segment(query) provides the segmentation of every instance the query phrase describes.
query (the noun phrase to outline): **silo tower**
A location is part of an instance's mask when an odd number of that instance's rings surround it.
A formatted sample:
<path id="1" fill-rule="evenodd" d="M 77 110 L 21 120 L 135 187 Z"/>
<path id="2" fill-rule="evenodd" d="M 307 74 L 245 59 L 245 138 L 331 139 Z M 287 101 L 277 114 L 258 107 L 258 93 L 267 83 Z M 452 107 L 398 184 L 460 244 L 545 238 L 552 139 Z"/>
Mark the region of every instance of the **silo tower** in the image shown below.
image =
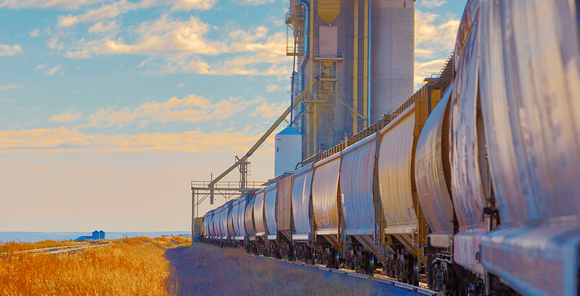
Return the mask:
<path id="1" fill-rule="evenodd" d="M 317 0 L 307 1 L 291 0 L 289 10 L 286 16 L 286 23 L 292 32 L 287 34 L 287 55 L 296 57 L 295 73 L 293 74 L 292 97 L 301 99 L 302 103 L 294 112 L 293 127 L 302 134 L 303 148 L 302 158 L 306 158 L 334 146 L 378 120 L 384 115 L 397 108 L 413 94 L 414 44 L 414 10 L 415 0 L 374 0 L 370 6 L 369 0 Z"/>

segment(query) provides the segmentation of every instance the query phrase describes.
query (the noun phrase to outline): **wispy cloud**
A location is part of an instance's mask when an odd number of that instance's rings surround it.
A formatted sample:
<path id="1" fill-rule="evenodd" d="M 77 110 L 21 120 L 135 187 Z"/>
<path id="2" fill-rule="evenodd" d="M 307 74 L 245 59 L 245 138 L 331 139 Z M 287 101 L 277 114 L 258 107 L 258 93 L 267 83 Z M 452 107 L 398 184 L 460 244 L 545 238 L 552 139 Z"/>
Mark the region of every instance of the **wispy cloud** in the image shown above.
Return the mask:
<path id="1" fill-rule="evenodd" d="M 231 128 L 225 131 L 219 131 L 206 133 L 200 130 L 175 134 L 161 133 L 129 135 L 123 134 L 110 135 L 98 134 L 85 134 L 75 129 L 71 130 L 61 127 L 54 129 L 38 129 L 11 131 L 0 131 L 0 153 L 33 152 L 127 152 L 163 151 L 172 152 L 243 152 L 259 138 L 261 134 L 250 134 L 246 132 L 233 132 Z"/>
<path id="2" fill-rule="evenodd" d="M 103 4 L 100 8 L 92 9 L 85 13 L 76 15 L 71 14 L 59 17 L 57 27 L 70 27 L 82 23 L 89 22 L 93 22 L 105 19 L 109 19 L 114 18 L 123 13 L 129 10 L 135 9 L 137 6 L 137 4 L 125 1 L 121 1 L 110 4 Z"/>
<path id="3" fill-rule="evenodd" d="M 58 65 L 52 68 L 49 67 L 45 64 L 40 64 L 34 69 L 37 70 L 42 71 L 45 75 L 50 76 L 60 73 L 62 74 L 64 72 L 64 68 L 62 65 Z"/>
<path id="4" fill-rule="evenodd" d="M 74 26 L 81 23 L 94 22 L 108 19 L 112 19 L 127 12 L 142 9 L 147 9 L 152 7 L 165 6 L 172 6 L 172 10 L 206 10 L 212 8 L 217 1 L 218 0 L 145 0 L 138 2 L 129 2 L 125 0 L 122 0 L 111 3 L 103 4 L 100 8 L 92 9 L 84 13 L 74 15 L 72 14 L 64 15 L 59 17 L 57 27 L 64 28 Z"/>
<path id="5" fill-rule="evenodd" d="M 117 23 L 115 21 L 111 21 L 106 24 L 104 24 L 101 22 L 99 22 L 89 28 L 88 32 L 91 33 L 99 33 L 108 32 L 116 29 L 119 27 Z"/>
<path id="6" fill-rule="evenodd" d="M 255 6 L 268 4 L 273 3 L 274 3 L 278 0 L 235 0 L 234 2 L 240 5 L 247 6 Z"/>
<path id="7" fill-rule="evenodd" d="M 12 46 L 4 44 L 0 44 L 0 56 L 9 56 L 16 55 L 22 52 L 22 50 L 20 46 L 18 45 L 17 44 Z"/>
<path id="8" fill-rule="evenodd" d="M 27 8 L 46 8 L 69 9 L 73 10 L 77 9 L 81 6 L 88 5 L 100 2 L 104 2 L 106 0 L 0 0 L 0 8 L 20 9 Z"/>
<path id="9" fill-rule="evenodd" d="M 82 112 L 77 112 L 75 107 L 65 110 L 62 114 L 54 115 L 50 117 L 49 121 L 58 122 L 72 122 L 77 120 L 82 116 Z"/>
<path id="10" fill-rule="evenodd" d="M 88 127 L 108 127 L 112 126 L 121 127 L 138 122 L 140 123 L 140 128 L 147 126 L 150 122 L 159 122 L 164 123 L 178 121 L 194 122 L 220 120 L 226 119 L 253 106 L 265 101 L 265 99 L 260 97 L 250 100 L 245 100 L 241 98 L 231 97 L 214 104 L 209 100 L 200 96 L 190 95 L 182 99 L 179 99 L 174 97 L 165 102 L 160 103 L 154 102 L 145 103 L 133 109 L 128 107 L 120 108 L 117 106 L 109 106 L 89 115 L 88 118 L 88 124 L 79 126 L 83 128 Z"/>
<path id="11" fill-rule="evenodd" d="M 289 106 L 289 104 L 287 103 L 266 103 L 262 104 L 256 108 L 254 110 L 250 115 L 255 117 L 258 116 L 265 118 L 279 117 Z"/>
<path id="12" fill-rule="evenodd" d="M 277 85 L 267 85 L 266 87 L 266 91 L 269 92 L 273 92 L 281 89 L 283 88 Z"/>
<path id="13" fill-rule="evenodd" d="M 183 88 L 185 85 L 183 83 L 179 83 L 176 87 L 177 88 Z"/>
<path id="14" fill-rule="evenodd" d="M 146 55 L 151 56 L 138 66 L 147 68 L 145 74 L 158 74 L 184 72 L 215 75 L 286 75 L 290 70 L 290 61 L 285 52 L 285 34 L 281 32 L 271 32 L 267 26 L 253 26 L 243 29 L 234 24 L 229 24 L 221 28 L 213 27 L 197 18 L 192 16 L 187 20 L 174 19 L 163 15 L 159 19 L 142 23 L 130 31 L 135 35 L 135 41 L 130 43 L 121 38 L 117 38 L 115 34 L 90 40 L 80 39 L 76 44 L 64 45 L 53 44 L 53 48 L 66 47 L 72 50 L 65 52 L 65 56 L 71 58 L 88 58 L 95 55 L 123 54 L 128 55 Z M 216 38 L 209 38 L 210 34 L 221 36 Z M 220 35 L 212 33 L 221 31 L 226 33 Z"/>
<path id="15" fill-rule="evenodd" d="M 432 8 L 441 6 L 447 2 L 446 0 L 422 0 L 422 5 L 429 8 Z"/>
<path id="16" fill-rule="evenodd" d="M 454 47 L 460 20 L 452 15 L 447 15 L 445 20 L 436 25 L 435 21 L 442 18 L 440 15 L 432 13 L 426 13 L 416 10 L 415 22 L 415 36 L 416 52 L 418 56 L 427 57 L 432 57 L 434 53 L 444 51 L 451 53 Z"/>
<path id="17" fill-rule="evenodd" d="M 22 86 L 23 85 L 14 84 L 13 85 L 9 85 L 0 87 L 0 91 L 3 90 L 8 90 L 17 88 L 21 88 Z"/>
<path id="18" fill-rule="evenodd" d="M 424 79 L 435 73 L 439 73 L 442 67 L 446 60 L 447 59 L 436 59 L 431 61 L 420 63 L 415 61 L 414 78 L 414 82 L 416 86 L 422 84 Z"/>
<path id="19" fill-rule="evenodd" d="M 415 14 L 415 54 L 414 83 L 416 88 L 420 87 L 424 79 L 432 74 L 438 73 L 443 65 L 446 59 L 453 50 L 454 47 L 460 20 L 452 14 L 447 14 L 444 16 L 432 13 L 427 13 L 416 10 Z M 432 3 L 444 3 L 444 1 L 437 1 L 433 0 Z"/>
<path id="20" fill-rule="evenodd" d="M 38 29 L 36 29 L 30 32 L 29 33 L 30 37 L 35 37 L 39 36 L 40 30 Z"/>

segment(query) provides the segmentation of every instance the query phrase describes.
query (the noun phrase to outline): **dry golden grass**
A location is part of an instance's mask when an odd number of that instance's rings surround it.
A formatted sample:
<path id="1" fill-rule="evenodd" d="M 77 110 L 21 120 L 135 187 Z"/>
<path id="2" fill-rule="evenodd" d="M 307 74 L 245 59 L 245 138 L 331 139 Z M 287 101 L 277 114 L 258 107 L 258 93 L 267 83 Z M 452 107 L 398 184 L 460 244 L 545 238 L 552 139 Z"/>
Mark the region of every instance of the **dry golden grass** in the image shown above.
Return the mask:
<path id="1" fill-rule="evenodd" d="M 164 257 L 165 249 L 179 245 L 189 244 L 182 239 L 173 239 L 182 243 L 172 243 L 170 238 L 161 238 L 153 239 L 142 237 L 140 238 L 127 238 L 113 241 L 109 244 L 101 247 L 84 250 L 76 253 L 68 253 L 57 255 L 18 253 L 12 252 L 22 250 L 23 246 L 13 244 L 11 248 L 4 248 L 10 253 L 0 256 L 0 295 L 175 295 L 176 283 L 168 280 L 171 270 L 170 264 Z"/>
<path id="2" fill-rule="evenodd" d="M 41 242 L 29 243 L 24 243 L 15 241 L 6 243 L 0 246 L 0 253 L 9 252 L 13 252 L 37 249 L 47 248 L 69 246 L 77 246 L 90 244 L 86 242 L 68 241 L 58 241 L 46 240 Z"/>

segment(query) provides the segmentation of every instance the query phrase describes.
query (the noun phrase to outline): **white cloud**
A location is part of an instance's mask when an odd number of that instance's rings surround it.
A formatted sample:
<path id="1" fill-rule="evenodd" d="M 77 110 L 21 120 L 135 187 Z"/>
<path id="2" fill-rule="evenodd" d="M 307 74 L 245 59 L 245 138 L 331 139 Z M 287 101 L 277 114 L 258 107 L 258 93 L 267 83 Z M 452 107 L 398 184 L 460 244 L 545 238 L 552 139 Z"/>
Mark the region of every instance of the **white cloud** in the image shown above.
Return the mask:
<path id="1" fill-rule="evenodd" d="M 120 14 L 137 6 L 135 4 L 130 2 L 122 1 L 110 4 L 104 4 L 99 8 L 90 10 L 84 14 L 74 15 L 69 14 L 69 15 L 59 17 L 57 27 L 70 27 L 80 23 L 98 21 L 98 20 L 115 18 Z"/>
<path id="2" fill-rule="evenodd" d="M 8 90 L 17 88 L 21 88 L 23 86 L 21 85 L 13 84 L 15 85 L 9 85 L 0 87 L 0 90 Z"/>
<path id="3" fill-rule="evenodd" d="M 62 73 L 63 71 L 63 67 L 60 65 L 58 65 L 50 69 L 48 69 L 45 73 L 45 75 L 51 76 L 57 73 Z"/>
<path id="4" fill-rule="evenodd" d="M 415 36 L 416 52 L 419 56 L 428 57 L 432 57 L 435 52 L 444 52 L 451 53 L 454 47 L 460 20 L 451 15 L 446 16 L 448 19 L 442 21 L 437 25 L 433 23 L 442 17 L 441 16 L 433 13 L 424 13 L 416 9 L 415 16 Z"/>
<path id="5" fill-rule="evenodd" d="M 178 99 L 174 97 L 165 102 L 160 103 L 154 102 L 143 103 L 138 107 L 133 109 L 128 107 L 120 108 L 117 106 L 109 106 L 89 115 L 88 118 L 88 124 L 79 126 L 79 128 L 92 127 L 108 127 L 112 126 L 121 127 L 140 121 L 140 127 L 146 126 L 152 122 L 159 122 L 164 123 L 178 121 L 195 122 L 221 120 L 226 119 L 253 106 L 264 102 L 264 99 L 260 97 L 250 100 L 244 100 L 240 98 L 231 97 L 214 104 L 204 97 L 194 95 L 190 95 L 182 99 Z"/>
<path id="6" fill-rule="evenodd" d="M 262 134 L 249 134 L 245 131 L 241 132 L 234 132 L 230 127 L 226 130 L 206 133 L 200 130 L 177 134 L 161 133 L 129 135 L 123 134 L 110 135 L 98 134 L 87 134 L 80 132 L 76 129 L 71 130 L 62 127 L 53 129 L 12 130 L 0 131 L 0 153 L 37 152 L 134 152 L 156 151 L 179 152 L 237 152 L 244 151 L 259 139 Z"/>
<path id="7" fill-rule="evenodd" d="M 77 120 L 83 115 L 79 112 L 75 111 L 75 107 L 65 110 L 62 114 L 54 115 L 50 117 L 49 121 L 58 122 L 72 122 Z"/>
<path id="8" fill-rule="evenodd" d="M 48 76 L 50 76 L 54 75 L 58 73 L 64 73 L 64 68 L 62 65 L 58 65 L 52 68 L 50 68 L 45 64 L 40 64 L 34 69 L 36 70 L 43 71 L 44 74 Z"/>
<path id="9" fill-rule="evenodd" d="M 250 115 L 254 117 L 259 116 L 266 118 L 278 117 L 283 114 L 282 113 L 288 109 L 289 105 L 289 103 L 266 103 L 262 104 L 256 108 L 254 110 Z"/>
<path id="10" fill-rule="evenodd" d="M 39 36 L 40 30 L 38 29 L 36 29 L 30 32 L 29 33 L 30 37 L 35 37 Z"/>
<path id="11" fill-rule="evenodd" d="M 103 0 L 0 0 L 0 8 L 20 9 L 27 8 L 49 8 L 72 9 L 78 9 L 80 6 L 92 4 L 105 1 Z"/>
<path id="12" fill-rule="evenodd" d="M 440 71 L 446 60 L 447 59 L 438 59 L 430 61 L 422 63 L 415 62 L 414 77 L 414 82 L 416 86 L 422 84 L 424 79 L 431 76 L 431 74 L 438 74 Z"/>
<path id="13" fill-rule="evenodd" d="M 179 83 L 176 87 L 177 88 L 183 88 L 185 85 L 183 83 Z"/>
<path id="14" fill-rule="evenodd" d="M 141 9 L 146 9 L 158 6 L 172 6 L 172 10 L 190 10 L 194 9 L 199 10 L 206 10 L 212 8 L 217 1 L 218 0 L 143 0 L 139 2 L 129 2 L 125 0 L 121 0 L 113 3 L 101 5 L 99 8 L 90 10 L 85 13 L 74 15 L 70 14 L 59 17 L 57 27 L 70 27 L 80 23 L 100 21 L 106 19 L 111 19 L 131 11 Z"/>
<path id="15" fill-rule="evenodd" d="M 10 56 L 18 54 L 22 52 L 22 50 L 20 46 L 16 44 L 16 45 L 11 46 L 3 44 L 0 44 L 0 56 Z"/>
<path id="16" fill-rule="evenodd" d="M 438 7 L 441 6 L 446 3 L 446 0 L 423 0 L 422 3 L 423 6 L 430 8 Z"/>
<path id="17" fill-rule="evenodd" d="M 267 85 L 266 87 L 266 91 L 269 92 L 273 92 L 279 90 L 280 90 L 283 88 L 277 85 Z"/>
<path id="18" fill-rule="evenodd" d="M 238 0 L 233 2 L 245 6 L 255 6 L 268 4 L 277 2 L 275 1 L 277 0 Z"/>
<path id="19" fill-rule="evenodd" d="M 89 28 L 88 32 L 91 33 L 99 33 L 108 32 L 117 29 L 118 27 L 117 23 L 115 21 L 111 21 L 104 25 L 103 23 L 99 22 Z"/>
<path id="20" fill-rule="evenodd" d="M 88 58 L 94 55 L 123 54 L 140 55 L 151 55 L 138 66 L 141 67 L 148 66 L 145 74 L 155 74 L 185 72 L 220 75 L 287 75 L 290 71 L 290 59 L 286 57 L 285 38 L 284 32 L 271 32 L 267 26 L 252 26 L 246 29 L 242 29 L 232 24 L 227 25 L 223 28 L 213 27 L 203 22 L 198 18 L 193 16 L 184 21 L 163 16 L 156 20 L 145 22 L 131 30 L 136 35 L 135 42 L 129 43 L 122 38 L 117 38 L 114 34 L 101 38 L 90 40 L 80 39 L 76 45 L 66 46 L 73 50 L 65 52 L 65 57 L 74 58 Z M 208 38 L 214 32 L 225 32 L 217 39 Z M 209 61 L 200 56 L 216 57 L 223 54 L 225 58 L 213 58 Z"/>

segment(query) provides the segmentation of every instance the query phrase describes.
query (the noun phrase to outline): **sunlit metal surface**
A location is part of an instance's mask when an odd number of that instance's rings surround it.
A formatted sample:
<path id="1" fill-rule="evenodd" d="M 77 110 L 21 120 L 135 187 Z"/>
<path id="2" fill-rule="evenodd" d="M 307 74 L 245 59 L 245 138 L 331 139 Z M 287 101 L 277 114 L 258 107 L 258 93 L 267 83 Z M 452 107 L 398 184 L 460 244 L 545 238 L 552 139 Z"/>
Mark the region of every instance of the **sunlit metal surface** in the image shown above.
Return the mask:
<path id="1" fill-rule="evenodd" d="M 227 239 L 228 235 L 228 220 L 229 208 L 226 204 L 222 210 L 221 219 L 221 238 L 223 239 Z"/>
<path id="2" fill-rule="evenodd" d="M 461 227 L 466 227 L 481 224 L 482 210 L 484 203 L 484 195 L 479 166 L 479 157 L 476 118 L 476 112 L 478 89 L 477 81 L 478 73 L 478 21 L 473 24 L 472 33 L 467 41 L 456 78 L 451 104 L 451 127 L 450 131 L 452 170 L 452 191 L 456 213 Z"/>
<path id="3" fill-rule="evenodd" d="M 482 105 L 492 176 L 503 229 L 491 233 L 482 239 L 482 263 L 490 271 L 500 276 L 520 293 L 532 295 L 576 295 L 578 286 L 580 235 L 580 112 L 580 61 L 575 8 L 566 0 L 530 0 L 498 1 L 482 1 L 481 10 L 482 76 L 481 81 Z"/>
<path id="4" fill-rule="evenodd" d="M 463 51 L 473 27 L 474 22 L 477 20 L 479 11 L 480 3 L 481 0 L 468 0 L 464 11 L 460 25 L 458 29 L 454 53 L 454 60 L 455 69 L 457 72 L 460 66 L 460 61 L 463 55 Z"/>
<path id="5" fill-rule="evenodd" d="M 456 66 L 458 71 L 455 79 L 450 108 L 450 137 L 452 181 L 451 187 L 455 212 L 460 226 L 460 232 L 454 236 L 454 258 L 456 262 L 464 267 L 481 274 L 485 273 L 483 267 L 476 259 L 476 255 L 479 251 L 479 244 L 481 236 L 485 234 L 485 226 L 483 218 L 483 209 L 485 202 L 482 179 L 480 171 L 480 153 L 478 145 L 477 114 L 479 51 L 479 25 L 477 14 L 472 13 L 478 5 L 473 4 L 477 1 L 470 1 L 466 13 L 471 13 L 467 22 L 463 22 L 460 27 L 464 34 L 458 37 L 458 47 L 460 43 L 460 38 L 466 37 L 461 57 L 456 57 L 459 61 Z M 469 11 L 470 7 L 473 11 Z"/>
<path id="6" fill-rule="evenodd" d="M 256 232 L 254 222 L 254 214 L 255 196 L 251 198 L 246 207 L 245 213 L 245 217 L 244 222 L 246 234 L 250 239 L 254 239 L 256 235 Z"/>
<path id="7" fill-rule="evenodd" d="M 276 210 L 277 198 L 277 184 L 275 183 L 268 186 L 265 190 L 265 203 L 264 208 L 266 223 L 268 230 L 268 234 L 267 240 L 275 240 L 277 236 Z"/>
<path id="8" fill-rule="evenodd" d="M 292 193 L 292 205 L 295 233 L 292 237 L 295 240 L 307 240 L 312 232 L 310 214 L 311 188 L 313 172 L 313 164 L 310 164 L 295 171 Z"/>
<path id="9" fill-rule="evenodd" d="M 227 222 L 228 237 L 235 237 L 236 235 L 235 227 L 234 222 L 234 213 L 238 212 L 237 211 L 237 208 L 233 207 L 230 207 L 226 206 L 227 209 L 231 209 L 228 211 Z M 233 210 L 236 209 L 236 211 Z"/>
<path id="10" fill-rule="evenodd" d="M 236 240 L 243 240 L 246 234 L 245 227 L 245 212 L 247 200 L 247 196 L 243 196 L 242 198 L 241 196 L 238 206 L 238 216 L 237 214 L 238 226 L 237 236 Z"/>
<path id="11" fill-rule="evenodd" d="M 326 235 L 338 233 L 339 225 L 339 201 L 338 194 L 339 176 L 341 161 L 341 153 L 336 154 L 321 161 L 316 163 L 313 178 L 312 192 L 313 214 L 317 233 Z"/>
<path id="12" fill-rule="evenodd" d="M 256 192 L 255 196 L 254 211 L 254 223 L 256 232 L 256 236 L 262 236 L 266 234 L 266 223 L 264 215 L 265 194 L 264 189 L 260 189 L 260 190 Z"/>
<path id="13" fill-rule="evenodd" d="M 211 216 L 211 220 L 209 224 L 210 232 L 211 237 L 214 237 L 214 239 L 217 235 L 217 230 L 215 226 L 216 226 L 217 213 L 214 211 L 213 211 Z"/>
<path id="14" fill-rule="evenodd" d="M 452 86 L 448 88 L 441 101 L 432 112 L 425 124 L 418 142 L 415 158 L 415 174 L 418 197 L 424 214 L 432 233 L 429 235 L 432 246 L 441 247 L 449 247 L 451 242 L 450 239 L 453 235 L 453 205 L 450 196 L 445 176 L 443 164 L 443 153 L 448 153 L 448 151 L 442 151 L 443 129 L 446 108 L 453 88 Z"/>
<path id="15" fill-rule="evenodd" d="M 235 201 L 234 200 L 232 207 L 231 211 L 230 211 L 232 219 L 233 229 L 233 236 L 235 237 L 239 236 L 239 222 L 238 224 L 239 219 L 238 214 L 239 216 L 239 205 L 240 199 L 239 199 Z"/>
<path id="16" fill-rule="evenodd" d="M 212 221 L 213 211 L 209 211 L 204 217 L 204 222 L 203 220 L 204 226 L 204 234 L 209 237 L 213 237 L 213 232 Z"/>
<path id="17" fill-rule="evenodd" d="M 218 208 L 215 213 L 214 216 L 213 222 L 214 226 L 215 236 L 217 238 L 221 238 L 222 234 L 223 227 L 222 226 L 223 224 L 221 220 L 222 220 L 222 215 L 223 211 L 222 208 Z"/>
<path id="18" fill-rule="evenodd" d="M 501 223 L 508 223 L 580 214 L 580 111 L 580 94 L 578 48 L 574 20 L 568 11 L 568 1 L 516 1 L 512 4 L 502 1 L 497 5 L 487 4 L 486 26 L 492 27 L 485 33 L 487 38 L 485 44 L 482 91 L 486 99 L 482 101 L 486 116 L 485 120 L 494 185 L 500 205 Z M 519 15 L 502 11 L 513 12 L 521 9 L 531 16 L 528 22 Z M 510 27 L 495 23 L 496 18 L 514 23 Z M 544 28 L 539 32 L 529 27 L 532 25 Z M 533 15 L 542 11 L 542 17 Z M 498 63 L 505 60 L 506 65 Z M 508 33 L 514 36 L 503 36 Z"/>
<path id="19" fill-rule="evenodd" d="M 344 232 L 348 235 L 373 235 L 375 226 L 375 215 L 373 197 L 373 181 L 376 151 L 376 134 L 374 134 L 346 149 L 342 153 L 342 162 L 340 172 L 340 185 L 342 197 L 342 208 L 344 220 L 346 224 Z"/>
<path id="20" fill-rule="evenodd" d="M 413 143 L 413 133 L 415 122 L 414 104 L 408 108 L 393 121 L 381 130 L 381 141 L 378 164 L 379 182 L 382 205 L 387 223 L 387 229 L 393 227 L 397 228 L 398 234 L 402 231 L 400 226 L 409 226 L 404 232 L 412 231 L 417 226 L 417 219 L 412 200 L 411 170 L 411 166 Z"/>
<path id="21" fill-rule="evenodd" d="M 216 238 L 220 237 L 221 229 L 221 227 L 219 223 L 220 215 L 221 212 L 216 209 L 213 216 L 212 221 L 213 234 L 214 238 Z"/>
<path id="22" fill-rule="evenodd" d="M 292 197 L 293 175 L 288 175 L 280 180 L 277 184 L 278 190 L 277 220 L 278 231 L 286 231 L 290 233 L 292 229 Z"/>

